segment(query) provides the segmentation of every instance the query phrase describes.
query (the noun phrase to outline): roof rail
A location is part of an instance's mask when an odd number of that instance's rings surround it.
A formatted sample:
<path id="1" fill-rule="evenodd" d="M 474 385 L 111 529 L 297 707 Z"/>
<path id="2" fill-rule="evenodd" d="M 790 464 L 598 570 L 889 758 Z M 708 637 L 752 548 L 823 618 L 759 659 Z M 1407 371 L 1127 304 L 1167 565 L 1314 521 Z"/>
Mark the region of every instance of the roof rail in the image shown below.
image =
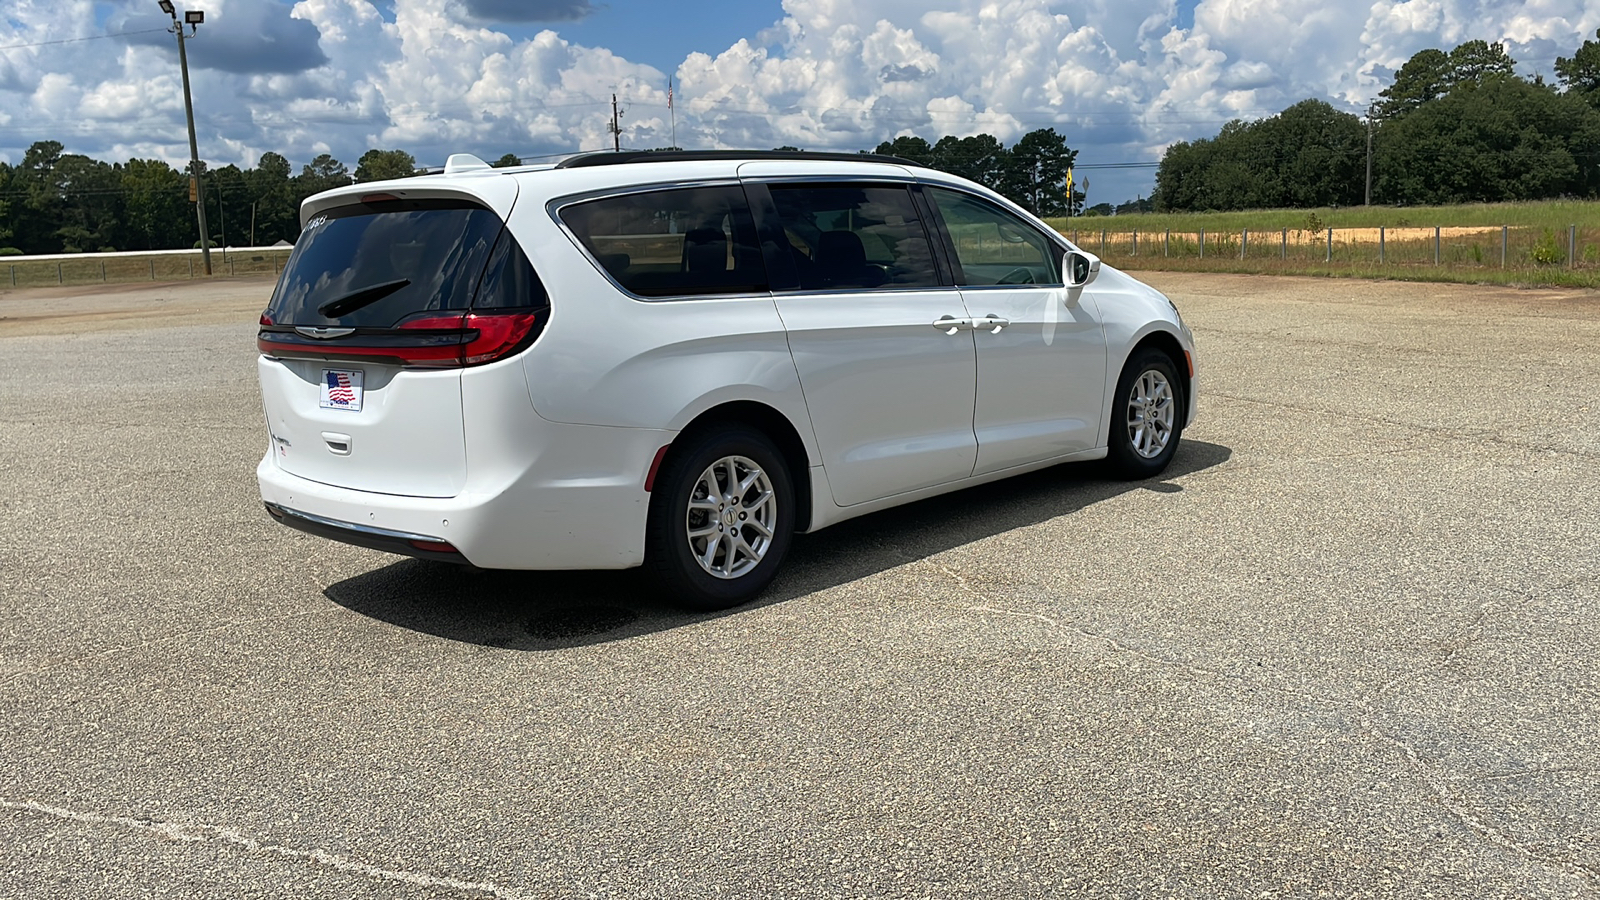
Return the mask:
<path id="1" fill-rule="evenodd" d="M 893 156 L 863 153 L 790 151 L 786 150 L 673 150 L 669 151 L 628 151 L 616 152 L 606 151 L 586 153 L 569 157 L 556 164 L 556 168 L 577 168 L 655 162 L 737 160 L 761 161 L 770 160 L 853 161 L 918 166 L 923 164 Z"/>

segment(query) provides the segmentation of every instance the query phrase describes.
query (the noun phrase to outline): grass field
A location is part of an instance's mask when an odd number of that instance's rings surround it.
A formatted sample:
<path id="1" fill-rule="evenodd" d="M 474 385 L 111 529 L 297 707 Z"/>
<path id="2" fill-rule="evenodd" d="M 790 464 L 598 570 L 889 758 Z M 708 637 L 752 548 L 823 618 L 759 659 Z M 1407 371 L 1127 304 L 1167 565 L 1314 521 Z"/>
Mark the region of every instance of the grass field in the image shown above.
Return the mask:
<path id="1" fill-rule="evenodd" d="M 1337 209 L 1266 210 L 1222 213 L 1149 213 L 1107 217 L 1079 217 L 1049 220 L 1062 234 L 1120 268 L 1373 278 L 1421 281 L 1543 285 L 1600 288 L 1600 202 L 1564 200 L 1527 203 L 1482 204 L 1442 207 L 1365 207 Z"/>
<path id="2" fill-rule="evenodd" d="M 57 260 L 36 260 L 0 258 L 0 290 L 10 287 L 25 287 L 185 280 L 206 277 L 199 254 L 174 253 L 167 255 L 130 256 L 106 256 L 87 254 L 80 258 Z M 289 247 L 281 250 L 212 252 L 213 277 L 276 275 L 289 255 Z"/>

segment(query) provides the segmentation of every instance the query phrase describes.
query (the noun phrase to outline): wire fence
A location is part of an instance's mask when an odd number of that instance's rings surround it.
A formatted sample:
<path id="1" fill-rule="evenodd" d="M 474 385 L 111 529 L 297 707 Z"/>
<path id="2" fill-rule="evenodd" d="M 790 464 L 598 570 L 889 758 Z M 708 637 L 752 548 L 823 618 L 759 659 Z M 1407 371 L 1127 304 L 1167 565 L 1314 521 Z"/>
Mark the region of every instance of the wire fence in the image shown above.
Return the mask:
<path id="1" fill-rule="evenodd" d="M 171 252 L 60 255 L 48 257 L 0 257 L 0 287 L 38 287 L 111 283 L 174 281 L 207 277 L 199 251 Z M 288 257 L 290 247 L 219 250 L 212 252 L 212 277 L 277 275 Z"/>
<path id="2" fill-rule="evenodd" d="M 1394 268 L 1398 270 L 1427 268 L 1525 271 L 1600 270 L 1600 228 L 1573 225 L 1566 228 L 1494 226 L 1393 227 L 1206 231 L 1156 231 L 1070 230 L 1065 233 L 1075 244 L 1108 259 L 1233 262 L 1246 263 Z"/>

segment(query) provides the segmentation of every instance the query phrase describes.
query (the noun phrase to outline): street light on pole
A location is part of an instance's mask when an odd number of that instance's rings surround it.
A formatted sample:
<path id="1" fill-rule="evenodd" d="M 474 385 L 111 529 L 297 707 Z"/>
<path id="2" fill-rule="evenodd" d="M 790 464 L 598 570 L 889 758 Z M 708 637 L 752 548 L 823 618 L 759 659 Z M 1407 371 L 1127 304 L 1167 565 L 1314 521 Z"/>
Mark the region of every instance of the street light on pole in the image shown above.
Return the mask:
<path id="1" fill-rule="evenodd" d="M 161 10 L 171 16 L 172 24 L 168 30 L 177 36 L 191 159 L 190 170 L 194 191 L 204 270 L 207 275 L 212 275 L 209 234 L 206 218 L 204 190 L 197 142 L 186 52 L 186 40 L 193 37 L 197 31 L 198 25 L 204 23 L 204 11 L 186 10 L 181 24 L 172 0 L 157 0 Z M 185 24 L 189 28 L 187 36 L 184 29 Z"/>

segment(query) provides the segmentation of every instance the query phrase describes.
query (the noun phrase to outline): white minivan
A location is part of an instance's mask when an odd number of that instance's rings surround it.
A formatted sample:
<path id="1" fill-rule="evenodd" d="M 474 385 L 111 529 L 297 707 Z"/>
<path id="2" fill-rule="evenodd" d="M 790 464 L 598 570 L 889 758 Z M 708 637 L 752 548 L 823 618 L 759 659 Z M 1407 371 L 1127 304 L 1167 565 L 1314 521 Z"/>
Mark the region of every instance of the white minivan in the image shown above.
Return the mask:
<path id="1" fill-rule="evenodd" d="M 354 545 L 495 569 L 596 569 L 646 566 L 681 603 L 708 610 L 750 600 L 772 581 L 795 532 L 1058 463 L 1105 458 L 1116 477 L 1149 478 L 1166 468 L 1195 409 L 1197 382 L 1192 334 L 1165 296 L 1080 250 L 1025 211 L 984 187 L 892 157 L 796 152 L 694 151 L 579 155 L 554 166 L 493 169 L 469 156 L 454 156 L 443 174 L 345 187 L 306 200 L 303 230 L 259 325 L 259 373 L 270 442 L 257 471 L 265 507 L 280 523 Z"/>

